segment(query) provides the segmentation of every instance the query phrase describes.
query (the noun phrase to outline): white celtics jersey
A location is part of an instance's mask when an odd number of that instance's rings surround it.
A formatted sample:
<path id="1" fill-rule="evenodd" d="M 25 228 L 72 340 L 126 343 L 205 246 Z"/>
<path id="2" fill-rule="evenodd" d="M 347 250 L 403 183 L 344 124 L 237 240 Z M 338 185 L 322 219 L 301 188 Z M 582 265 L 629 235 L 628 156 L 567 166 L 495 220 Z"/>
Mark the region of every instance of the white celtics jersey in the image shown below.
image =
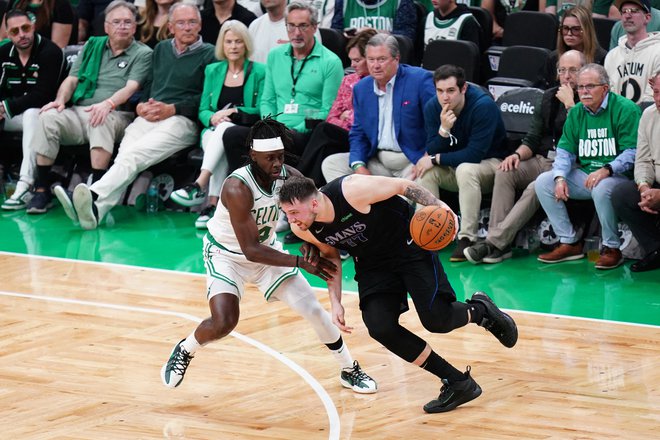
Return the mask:
<path id="1" fill-rule="evenodd" d="M 249 188 L 253 196 L 254 203 L 251 211 L 259 232 L 259 242 L 268 245 L 273 245 L 276 240 L 275 228 L 278 220 L 280 211 L 278 193 L 284 181 L 280 179 L 276 180 L 272 185 L 270 192 L 264 191 L 257 183 L 251 169 L 251 164 L 233 171 L 226 179 L 238 179 Z M 229 251 L 242 254 L 239 243 L 232 226 L 227 208 L 220 201 L 213 217 L 207 224 L 208 230 L 219 246 Z M 280 176 L 286 177 L 286 171 L 283 166 Z"/>
<path id="2" fill-rule="evenodd" d="M 429 44 L 432 41 L 440 39 L 457 40 L 460 34 L 463 23 L 467 20 L 474 20 L 473 16 L 469 13 L 463 14 L 458 17 L 444 20 L 439 20 L 434 16 L 434 12 L 430 12 L 427 16 L 425 24 L 424 37 L 425 46 Z"/>

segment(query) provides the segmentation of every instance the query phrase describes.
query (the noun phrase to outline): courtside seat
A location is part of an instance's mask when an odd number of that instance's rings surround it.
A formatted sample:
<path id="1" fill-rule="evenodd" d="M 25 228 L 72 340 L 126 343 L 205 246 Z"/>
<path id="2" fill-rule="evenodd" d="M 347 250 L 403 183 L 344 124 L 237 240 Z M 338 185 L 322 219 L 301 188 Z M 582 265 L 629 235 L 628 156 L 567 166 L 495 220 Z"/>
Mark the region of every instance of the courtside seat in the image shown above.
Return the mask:
<path id="1" fill-rule="evenodd" d="M 347 40 L 343 33 L 335 29 L 329 28 L 318 28 L 321 35 L 322 44 L 338 56 L 342 62 L 343 67 L 346 68 L 351 64 L 346 51 Z"/>
<path id="2" fill-rule="evenodd" d="M 480 82 L 480 54 L 478 46 L 471 41 L 455 40 L 436 40 L 429 43 L 424 51 L 422 66 L 426 69 L 432 71 L 445 64 L 451 64 L 459 66 L 465 70 L 466 80 L 478 83 Z"/>
<path id="3" fill-rule="evenodd" d="M 543 73 L 547 58 L 551 50 L 543 48 L 526 46 L 512 46 L 506 48 L 503 53 L 499 65 L 498 76 L 487 80 L 487 86 L 496 100 L 502 93 L 513 88 L 522 87 L 530 87 L 545 88 L 545 81 Z"/>

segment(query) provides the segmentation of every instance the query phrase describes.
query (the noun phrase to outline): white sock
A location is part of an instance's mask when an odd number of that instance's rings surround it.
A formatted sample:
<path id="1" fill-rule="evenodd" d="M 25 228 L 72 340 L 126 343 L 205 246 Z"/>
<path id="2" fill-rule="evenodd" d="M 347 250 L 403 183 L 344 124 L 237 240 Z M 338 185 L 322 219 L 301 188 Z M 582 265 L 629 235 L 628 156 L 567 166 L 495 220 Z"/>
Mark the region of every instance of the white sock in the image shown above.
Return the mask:
<path id="1" fill-rule="evenodd" d="M 335 358 L 340 365 L 341 369 L 352 369 L 353 365 L 353 361 L 354 361 L 346 344 L 342 340 L 342 346 L 337 350 L 331 350 Z"/>
<path id="2" fill-rule="evenodd" d="M 189 354 L 193 355 L 196 351 L 197 349 L 201 347 L 201 345 L 196 339 L 194 335 L 194 330 L 181 344 L 181 345 Z"/>

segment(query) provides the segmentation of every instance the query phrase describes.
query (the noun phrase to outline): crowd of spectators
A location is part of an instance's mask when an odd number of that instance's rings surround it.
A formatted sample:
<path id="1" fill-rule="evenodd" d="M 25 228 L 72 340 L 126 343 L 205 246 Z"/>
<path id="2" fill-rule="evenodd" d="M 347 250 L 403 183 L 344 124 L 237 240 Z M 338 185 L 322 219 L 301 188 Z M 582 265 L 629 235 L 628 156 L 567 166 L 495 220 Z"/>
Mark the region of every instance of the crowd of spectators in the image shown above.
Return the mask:
<path id="1" fill-rule="evenodd" d="M 349 173 L 386 175 L 416 180 L 435 194 L 445 191 L 457 193 L 462 228 L 450 261 L 497 263 L 511 257 L 512 239 L 541 206 L 559 238 L 559 246 L 538 257 L 543 263 L 555 263 L 584 257 L 582 237 L 565 210 L 570 199 L 593 200 L 601 229 L 602 251 L 596 269 L 613 269 L 622 263 L 618 221 L 626 221 L 646 255 L 632 270 L 648 270 L 660 266 L 658 217 L 660 137 L 654 135 L 660 104 L 660 13 L 649 0 L 522 2 L 434 0 L 425 3 L 408 0 L 336 0 L 327 2 L 274 0 L 135 0 L 78 0 L 0 1 L 1 25 L 0 132 L 23 132 L 21 172 L 14 194 L 3 202 L 2 209 L 46 214 L 56 196 L 68 216 L 85 229 L 96 229 L 124 191 L 141 172 L 188 147 L 201 144 L 205 156 L 196 181 L 182 183 L 171 198 L 182 206 L 203 208 L 195 225 L 203 229 L 214 211 L 224 176 L 244 164 L 250 127 L 260 117 L 270 116 L 288 126 L 294 146 L 288 161 L 320 185 Z M 482 84 L 467 82 L 462 68 L 447 63 L 434 72 L 401 62 L 408 43 L 424 46 L 437 39 L 462 39 L 483 47 L 484 29 L 472 11 L 479 6 L 493 19 L 491 43 L 498 43 L 506 31 L 506 16 L 524 9 L 557 15 L 556 49 L 549 54 L 544 72 L 546 89 L 536 106 L 528 134 L 518 146 L 509 141 L 500 109 Z M 90 179 L 72 189 L 53 185 L 51 169 L 64 145 L 89 145 Z M 618 22 L 612 27 L 609 52 L 600 46 L 593 17 L 609 17 Z M 484 197 L 493 194 L 488 237 L 478 237 L 479 218 Z M 615 203 L 613 194 L 625 194 L 628 202 L 636 191 L 635 203 Z M 73 45 L 79 45 L 78 55 L 66 60 L 62 53 Z M 335 33 L 325 46 L 321 30 Z M 346 43 L 339 49 L 331 45 L 343 39 Z"/>

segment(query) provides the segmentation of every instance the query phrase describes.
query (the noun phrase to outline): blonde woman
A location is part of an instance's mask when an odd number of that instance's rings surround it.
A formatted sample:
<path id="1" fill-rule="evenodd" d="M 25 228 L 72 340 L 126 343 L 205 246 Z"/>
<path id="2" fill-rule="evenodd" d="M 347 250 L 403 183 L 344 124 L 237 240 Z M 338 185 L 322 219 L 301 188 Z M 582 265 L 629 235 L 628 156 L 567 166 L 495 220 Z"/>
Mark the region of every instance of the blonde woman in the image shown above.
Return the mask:
<path id="1" fill-rule="evenodd" d="M 220 61 L 207 66 L 205 73 L 205 79 L 199 112 L 199 119 L 206 128 L 203 130 L 201 140 L 204 156 L 200 174 L 196 181 L 172 193 L 171 198 L 178 204 L 188 207 L 197 206 L 203 203 L 208 193 L 209 199 L 209 206 L 201 212 L 195 224 L 197 228 L 204 229 L 208 220 L 212 217 L 217 204 L 222 183 L 228 172 L 222 137 L 226 129 L 236 124 L 250 125 L 258 120 L 261 96 L 264 84 L 265 65 L 248 60 L 253 48 L 247 27 L 239 21 L 231 20 L 224 23 L 220 31 L 216 45 L 216 56 Z"/>

